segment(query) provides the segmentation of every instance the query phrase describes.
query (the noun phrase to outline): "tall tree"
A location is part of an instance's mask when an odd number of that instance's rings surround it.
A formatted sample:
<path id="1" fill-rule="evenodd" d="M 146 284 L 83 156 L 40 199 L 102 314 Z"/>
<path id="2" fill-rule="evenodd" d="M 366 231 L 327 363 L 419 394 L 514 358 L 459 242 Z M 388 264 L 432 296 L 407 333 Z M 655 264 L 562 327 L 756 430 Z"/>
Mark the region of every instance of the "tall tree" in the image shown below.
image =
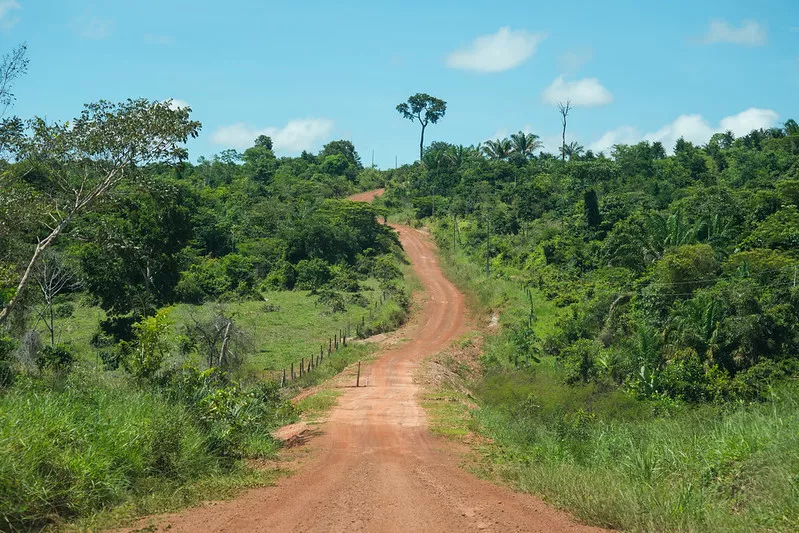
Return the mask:
<path id="1" fill-rule="evenodd" d="M 510 140 L 506 138 L 507 139 L 487 140 L 482 148 L 483 152 L 489 159 L 498 160 L 504 160 L 508 158 L 513 151 L 513 146 Z"/>
<path id="2" fill-rule="evenodd" d="M 565 104 L 561 102 L 558 105 L 558 109 L 561 116 L 562 128 L 562 139 L 561 156 L 563 161 L 565 161 L 566 155 L 566 149 L 567 147 L 565 138 L 567 122 L 567 117 L 571 109 L 571 105 L 570 100 L 567 100 Z"/>
<path id="3" fill-rule="evenodd" d="M 0 118 L 4 116 L 9 107 L 13 104 L 16 98 L 12 91 L 15 80 L 27 71 L 29 61 L 27 58 L 27 45 L 23 43 L 2 57 L 0 61 L 0 106 L 2 106 L 2 111 L 0 111 Z"/>
<path id="4" fill-rule="evenodd" d="M 171 109 L 170 102 L 150 102 L 144 98 L 115 104 L 104 101 L 86 105 L 80 117 L 68 124 L 49 124 L 43 119 L 37 118 L 29 122 L 30 134 L 24 138 L 16 149 L 15 158 L 24 165 L 42 171 L 51 185 L 52 197 L 47 221 L 42 221 L 43 234 L 33 248 L 31 257 L 17 284 L 13 296 L 0 311 L 0 325 L 5 321 L 22 295 L 41 256 L 62 234 L 71 222 L 93 208 L 98 201 L 109 194 L 123 181 L 135 181 L 142 177 L 142 167 L 155 162 L 168 162 L 186 159 L 187 153 L 184 145 L 188 138 L 197 136 L 201 123 L 189 119 L 190 108 Z"/>
<path id="5" fill-rule="evenodd" d="M 511 143 L 514 152 L 525 159 L 528 159 L 533 156 L 534 151 L 542 147 L 542 143 L 539 139 L 539 136 L 531 133 L 526 133 L 520 130 L 519 132 L 510 136 Z"/>
<path id="6" fill-rule="evenodd" d="M 421 126 L 421 133 L 419 150 L 420 160 L 423 158 L 424 138 L 425 129 L 430 123 L 434 124 L 444 117 L 446 110 L 446 102 L 442 100 L 424 93 L 418 93 L 409 97 L 407 101 L 396 106 L 397 111 L 405 118 L 414 122 L 418 121 Z"/>

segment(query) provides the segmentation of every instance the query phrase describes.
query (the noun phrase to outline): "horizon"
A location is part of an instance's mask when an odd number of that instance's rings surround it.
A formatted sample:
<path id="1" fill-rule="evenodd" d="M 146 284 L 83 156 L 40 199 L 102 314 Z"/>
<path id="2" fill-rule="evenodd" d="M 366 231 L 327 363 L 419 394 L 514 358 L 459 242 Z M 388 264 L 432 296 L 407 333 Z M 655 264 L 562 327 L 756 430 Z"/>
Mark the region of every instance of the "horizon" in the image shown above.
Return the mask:
<path id="1" fill-rule="evenodd" d="M 30 68 L 16 85 L 17 102 L 12 112 L 22 117 L 43 116 L 51 120 L 68 121 L 79 114 L 84 103 L 104 99 L 114 101 L 140 97 L 189 105 L 204 129 L 188 146 L 192 162 L 230 148 L 244 150 L 262 133 L 273 137 L 277 156 L 296 156 L 304 150 L 315 153 L 327 142 L 343 138 L 353 142 L 365 165 L 385 169 L 415 161 L 418 155 L 418 126 L 402 118 L 394 108 L 412 94 L 422 91 L 448 102 L 446 117 L 426 130 L 426 144 L 439 140 L 468 146 L 521 131 L 539 134 L 547 152 L 556 153 L 561 140 L 557 101 L 572 100 L 567 137 L 596 152 L 642 140 L 661 141 L 669 152 L 679 137 L 703 145 L 713 133 L 731 129 L 738 137 L 754 129 L 778 126 L 791 117 L 793 96 L 799 86 L 799 4 L 776 0 L 763 7 L 713 1 L 697 5 L 683 1 L 657 11 L 624 1 L 610 8 L 579 2 L 565 18 L 556 6 L 532 6 L 513 1 L 486 12 L 418 4 L 352 2 L 343 8 L 315 2 L 298 6 L 266 6 L 247 0 L 233 0 L 223 13 L 211 2 L 140 3 L 133 9 L 93 2 L 36 5 L 27 0 L 1 0 L 0 34 L 5 52 L 24 41 L 29 47 Z M 408 23 L 417 10 L 426 15 Z"/>

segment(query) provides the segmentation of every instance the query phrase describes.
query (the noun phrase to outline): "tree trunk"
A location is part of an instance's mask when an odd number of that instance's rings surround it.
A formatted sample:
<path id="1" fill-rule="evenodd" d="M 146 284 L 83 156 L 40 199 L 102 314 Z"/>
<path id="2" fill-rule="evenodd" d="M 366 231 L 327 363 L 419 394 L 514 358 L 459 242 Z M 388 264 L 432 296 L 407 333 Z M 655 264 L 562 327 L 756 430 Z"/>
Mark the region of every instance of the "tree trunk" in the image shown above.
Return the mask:
<path id="1" fill-rule="evenodd" d="M 422 123 L 421 135 L 420 142 L 420 148 L 419 146 L 420 152 L 420 163 L 422 160 L 423 156 L 424 136 L 426 125 L 427 124 Z"/>
<path id="2" fill-rule="evenodd" d="M 233 321 L 229 320 L 225 329 L 222 345 L 220 353 L 220 367 L 224 369 L 227 365 L 227 354 L 229 338 L 229 334 Z"/>
<path id="3" fill-rule="evenodd" d="M 53 302 L 54 301 L 50 300 L 47 302 L 49 309 L 50 321 L 50 325 L 51 347 L 55 347 L 54 328 L 54 313 Z"/>

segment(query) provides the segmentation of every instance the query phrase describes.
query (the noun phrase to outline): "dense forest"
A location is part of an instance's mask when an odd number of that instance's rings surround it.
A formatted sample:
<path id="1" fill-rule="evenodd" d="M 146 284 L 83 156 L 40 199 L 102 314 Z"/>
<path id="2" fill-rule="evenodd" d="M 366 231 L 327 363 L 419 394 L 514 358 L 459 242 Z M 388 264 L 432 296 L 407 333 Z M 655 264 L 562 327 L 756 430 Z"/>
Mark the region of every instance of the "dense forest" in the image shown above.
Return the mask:
<path id="1" fill-rule="evenodd" d="M 483 451 L 488 467 L 522 490 L 544 495 L 591 523 L 631 530 L 794 530 L 799 522 L 796 493 L 799 353 L 799 126 L 790 119 L 780 128 L 754 131 L 737 139 L 731 132 L 717 133 L 701 147 L 681 139 L 672 148 L 653 142 L 614 146 L 609 154 L 594 154 L 565 139 L 558 155 L 540 152 L 538 136 L 523 132 L 472 148 L 433 141 L 419 163 L 387 172 L 388 187 L 382 202 L 401 223 L 431 225 L 448 266 L 449 274 L 500 329 L 482 344 L 481 370 L 476 374 L 457 359 L 440 359 L 463 383 L 442 393 L 469 406 L 463 431 L 478 431 L 494 444 Z M 445 411 L 447 424 L 462 424 Z"/>
<path id="2" fill-rule="evenodd" d="M 408 217 L 423 218 L 436 213 L 442 246 L 461 250 L 475 261 L 485 265 L 485 276 L 512 279 L 521 285 L 538 291 L 563 311 L 544 337 L 538 336 L 529 318 L 537 316 L 535 306 L 512 327 L 519 349 L 512 353 L 515 366 L 529 365 L 545 354 L 559 357 L 567 370 L 569 382 L 601 381 L 628 388 L 645 397 L 663 397 L 692 402 L 759 399 L 765 393 L 764 380 L 795 373 L 799 337 L 797 280 L 799 231 L 799 126 L 791 119 L 782 128 L 753 132 L 736 140 L 730 132 L 716 134 L 702 147 L 679 139 L 670 156 L 659 142 L 615 146 L 607 156 L 567 146 L 560 156 L 531 154 L 537 136 L 520 132 L 507 140 L 491 141 L 480 149 L 435 142 L 427 148 L 421 164 L 389 173 L 395 184 L 384 198 L 386 207 L 406 210 Z"/>

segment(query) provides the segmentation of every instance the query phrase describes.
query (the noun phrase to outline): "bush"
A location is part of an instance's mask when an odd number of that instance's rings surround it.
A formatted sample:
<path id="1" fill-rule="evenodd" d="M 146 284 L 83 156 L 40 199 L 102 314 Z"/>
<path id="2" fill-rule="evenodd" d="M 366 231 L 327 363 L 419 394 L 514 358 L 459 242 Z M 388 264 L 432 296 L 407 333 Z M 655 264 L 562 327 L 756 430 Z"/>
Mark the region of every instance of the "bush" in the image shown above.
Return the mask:
<path id="1" fill-rule="evenodd" d="M 64 345 L 56 345 L 52 346 L 48 345 L 41 349 L 37 358 L 37 366 L 42 369 L 52 369 L 58 371 L 62 371 L 69 370 L 72 366 L 75 360 L 74 356 L 69 347 Z"/>
<path id="2" fill-rule="evenodd" d="M 330 265 L 325 261 L 318 258 L 307 260 L 302 260 L 297 263 L 296 268 L 297 275 L 296 280 L 296 287 L 305 290 L 317 291 L 330 281 L 331 277 Z"/>

